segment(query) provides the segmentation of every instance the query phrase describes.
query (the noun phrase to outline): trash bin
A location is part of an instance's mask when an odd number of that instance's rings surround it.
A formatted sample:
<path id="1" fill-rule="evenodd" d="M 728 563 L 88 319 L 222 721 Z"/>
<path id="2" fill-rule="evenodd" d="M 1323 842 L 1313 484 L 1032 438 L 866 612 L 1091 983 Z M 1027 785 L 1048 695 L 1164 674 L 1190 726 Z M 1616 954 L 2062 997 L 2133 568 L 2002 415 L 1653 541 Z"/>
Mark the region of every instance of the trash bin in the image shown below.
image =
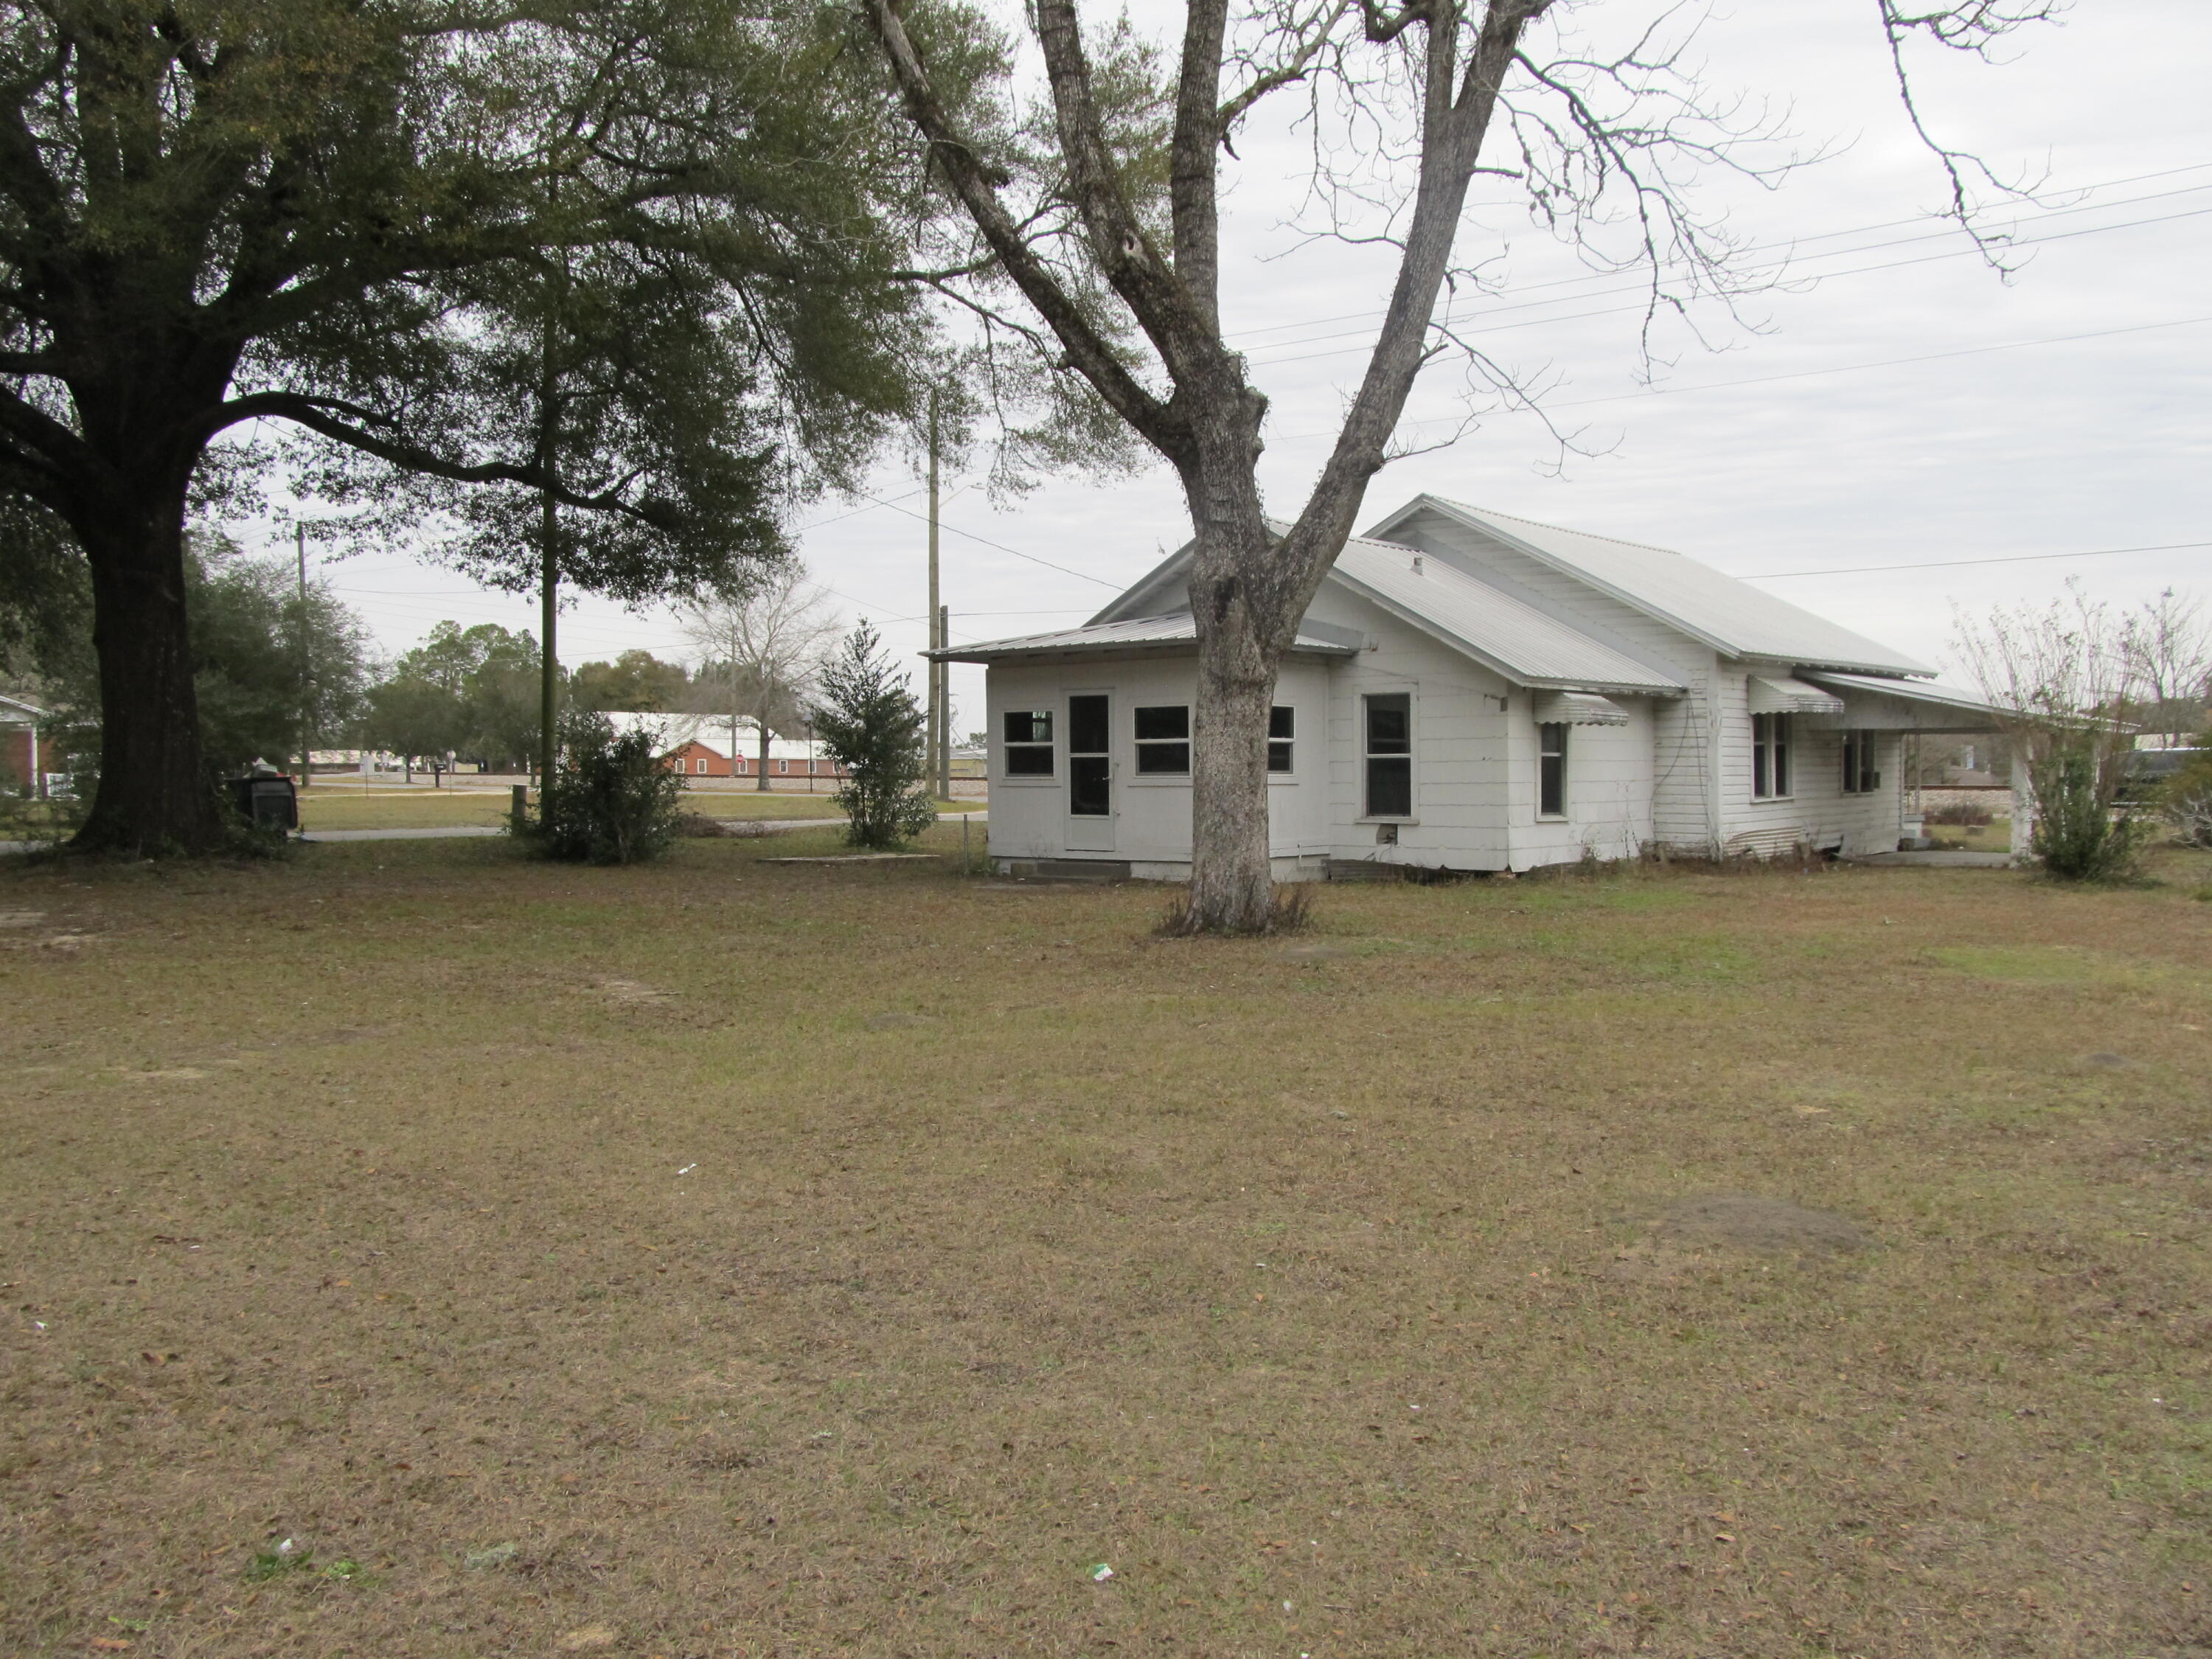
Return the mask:
<path id="1" fill-rule="evenodd" d="M 299 826 L 295 780 L 258 760 L 246 777 L 227 780 L 225 785 L 232 805 L 247 822 L 258 829 L 287 832 L 296 830 Z"/>

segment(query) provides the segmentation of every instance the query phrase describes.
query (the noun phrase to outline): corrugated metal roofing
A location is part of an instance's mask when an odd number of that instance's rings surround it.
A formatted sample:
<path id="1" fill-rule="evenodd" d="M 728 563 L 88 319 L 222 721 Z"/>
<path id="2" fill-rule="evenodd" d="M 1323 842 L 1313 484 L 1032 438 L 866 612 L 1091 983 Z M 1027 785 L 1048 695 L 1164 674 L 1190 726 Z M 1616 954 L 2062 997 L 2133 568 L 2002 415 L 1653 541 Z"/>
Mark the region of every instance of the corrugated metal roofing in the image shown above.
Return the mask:
<path id="1" fill-rule="evenodd" d="M 1779 673 L 1748 676 L 1747 702 L 1750 713 L 1789 713 L 1825 716 L 1841 715 L 1844 711 L 1844 699 L 1832 691 Z"/>
<path id="2" fill-rule="evenodd" d="M 1518 684 L 1660 693 L 1680 691 L 1681 683 L 1600 642 L 1431 556 L 1425 557 L 1401 544 L 1352 538 L 1337 561 L 1334 573 L 1352 586 L 1443 634 Z"/>
<path id="3" fill-rule="evenodd" d="M 1431 495 L 1425 495 L 1390 515 L 1388 525 L 1423 503 L 1494 534 L 1643 612 L 1705 641 L 1728 655 L 1778 659 L 1805 666 L 1926 675 L 1934 670 L 1889 647 L 1680 554 L 1647 545 L 1549 526 Z"/>
<path id="4" fill-rule="evenodd" d="M 988 662 L 1012 657 L 1137 647 L 1196 644 L 1195 622 L 1188 611 L 1164 615 L 1093 624 L 1075 629 L 959 646 L 925 654 L 951 661 Z M 1355 646 L 1301 630 L 1293 649 L 1349 656 L 1357 649 Z"/>
<path id="5" fill-rule="evenodd" d="M 1877 694 L 1976 714 L 1995 720 L 1999 712 L 1982 696 L 1961 689 L 1922 680 L 1905 680 L 1828 671 L 1809 672 L 1807 678 L 1823 686 Z"/>

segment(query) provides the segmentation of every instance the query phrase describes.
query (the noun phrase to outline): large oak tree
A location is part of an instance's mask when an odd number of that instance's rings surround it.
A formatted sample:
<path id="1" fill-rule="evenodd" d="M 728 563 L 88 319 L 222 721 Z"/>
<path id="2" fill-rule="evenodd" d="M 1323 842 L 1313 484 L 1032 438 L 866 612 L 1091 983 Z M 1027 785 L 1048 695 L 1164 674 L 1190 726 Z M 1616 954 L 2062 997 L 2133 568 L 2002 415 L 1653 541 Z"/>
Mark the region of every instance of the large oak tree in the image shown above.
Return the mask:
<path id="1" fill-rule="evenodd" d="M 561 470 L 544 448 L 491 441 L 453 396 L 517 270 L 541 276 L 558 260 L 628 250 L 632 270 L 724 284 L 717 302 L 785 381 L 823 369 L 836 383 L 811 412 L 863 434 L 902 402 L 900 362 L 918 335 L 884 277 L 897 262 L 895 221 L 909 211 L 910 141 L 855 96 L 836 18 L 806 0 L 0 0 L 0 491 L 66 526 L 89 560 L 103 719 L 100 782 L 79 844 L 139 851 L 216 845 L 225 832 L 201 759 L 186 619 L 182 532 L 196 494 L 237 479 L 244 466 L 224 436 L 252 422 L 289 422 L 326 447 L 393 473 L 533 492 L 541 501 L 673 536 L 689 501 L 650 468 Z M 795 425 L 757 422 L 748 477 L 763 476 Z M 757 552 L 775 556 L 774 513 L 746 515 Z"/>

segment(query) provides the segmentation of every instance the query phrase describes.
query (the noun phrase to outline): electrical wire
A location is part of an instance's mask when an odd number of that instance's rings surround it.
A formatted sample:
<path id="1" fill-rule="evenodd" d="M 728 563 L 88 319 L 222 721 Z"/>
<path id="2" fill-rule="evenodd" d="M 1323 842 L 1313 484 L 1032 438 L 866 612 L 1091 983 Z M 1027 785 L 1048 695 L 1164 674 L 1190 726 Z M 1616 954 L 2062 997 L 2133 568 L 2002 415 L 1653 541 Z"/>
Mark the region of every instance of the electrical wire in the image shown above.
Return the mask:
<path id="1" fill-rule="evenodd" d="M 1760 580 L 2013 563 L 2212 548 L 2212 541 L 2196 542 L 2064 552 L 1911 562 L 1867 567 L 1835 568 L 1814 570 L 1758 573 L 1738 576 L 1737 580 Z"/>

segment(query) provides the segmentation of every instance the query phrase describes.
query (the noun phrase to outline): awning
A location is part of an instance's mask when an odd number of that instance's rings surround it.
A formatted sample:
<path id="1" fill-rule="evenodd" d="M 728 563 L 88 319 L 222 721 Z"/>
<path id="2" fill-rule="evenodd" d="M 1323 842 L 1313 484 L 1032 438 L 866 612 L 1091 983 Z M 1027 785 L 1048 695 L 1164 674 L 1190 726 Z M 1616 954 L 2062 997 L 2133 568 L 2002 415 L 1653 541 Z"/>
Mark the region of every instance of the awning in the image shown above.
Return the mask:
<path id="1" fill-rule="evenodd" d="M 1845 702 L 1834 693 L 1793 678 L 1752 674 L 1747 680 L 1747 703 L 1752 714 L 1790 714 L 1808 715 L 1841 716 L 1845 711 Z"/>
<path id="2" fill-rule="evenodd" d="M 1590 693 L 1554 690 L 1537 693 L 1533 704 L 1535 723 L 1618 726 L 1628 724 L 1627 712 L 1604 696 Z"/>

